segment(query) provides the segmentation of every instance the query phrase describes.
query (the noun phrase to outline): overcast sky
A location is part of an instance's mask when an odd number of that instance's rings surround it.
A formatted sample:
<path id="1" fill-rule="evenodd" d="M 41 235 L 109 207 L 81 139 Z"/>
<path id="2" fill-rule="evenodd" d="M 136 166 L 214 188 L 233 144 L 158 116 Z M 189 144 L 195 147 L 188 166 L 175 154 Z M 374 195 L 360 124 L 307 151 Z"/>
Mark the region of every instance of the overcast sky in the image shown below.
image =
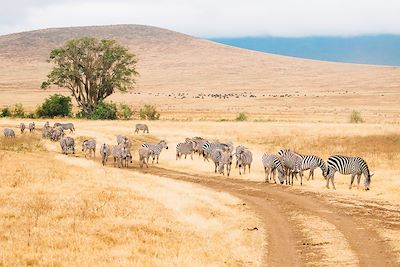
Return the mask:
<path id="1" fill-rule="evenodd" d="M 158 26 L 201 37 L 231 37 L 272 35 L 272 36 L 349 35 L 378 34 L 400 34 L 400 0 L 242 0 L 103 0 L 1 0 L 0 19 L 0 34 L 4 34 L 29 30 L 53 27 L 122 24 L 140 24 Z"/>

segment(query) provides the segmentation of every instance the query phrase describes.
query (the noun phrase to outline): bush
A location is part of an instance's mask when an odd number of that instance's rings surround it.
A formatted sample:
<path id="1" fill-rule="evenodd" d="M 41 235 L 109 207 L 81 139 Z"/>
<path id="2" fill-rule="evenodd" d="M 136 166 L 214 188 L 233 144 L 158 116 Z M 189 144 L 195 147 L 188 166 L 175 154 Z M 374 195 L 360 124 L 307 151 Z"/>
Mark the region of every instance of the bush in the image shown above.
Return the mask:
<path id="1" fill-rule="evenodd" d="M 119 106 L 118 117 L 122 119 L 127 120 L 131 119 L 134 113 L 130 106 L 126 104 L 120 104 Z"/>
<path id="2" fill-rule="evenodd" d="M 13 117 L 22 118 L 26 117 L 25 116 L 25 114 L 23 106 L 21 103 L 18 103 L 14 105 L 13 114 L 12 112 Z"/>
<path id="3" fill-rule="evenodd" d="M 94 113 L 89 115 L 89 118 L 95 120 L 113 120 L 117 119 L 117 111 L 116 104 L 111 102 L 111 103 L 100 102 L 96 107 Z"/>
<path id="4" fill-rule="evenodd" d="M 355 110 L 353 110 L 350 116 L 350 122 L 353 123 L 362 123 L 366 121 L 362 118 L 362 117 L 360 112 Z"/>
<path id="5" fill-rule="evenodd" d="M 9 107 L 8 106 L 4 106 L 0 113 L 0 117 L 10 117 L 12 115 Z"/>
<path id="6" fill-rule="evenodd" d="M 68 117 L 71 116 L 72 107 L 71 98 L 57 94 L 55 94 L 48 97 L 41 106 L 38 107 L 36 111 L 36 115 L 39 117 L 45 117 L 52 118 L 56 116 Z"/>
<path id="7" fill-rule="evenodd" d="M 240 112 L 236 118 L 235 120 L 238 121 L 245 121 L 247 120 L 247 116 L 244 112 Z"/>
<path id="8" fill-rule="evenodd" d="M 160 114 L 156 109 L 156 107 L 152 105 L 146 104 L 140 109 L 139 113 L 140 119 L 154 120 L 158 120 L 160 116 Z"/>

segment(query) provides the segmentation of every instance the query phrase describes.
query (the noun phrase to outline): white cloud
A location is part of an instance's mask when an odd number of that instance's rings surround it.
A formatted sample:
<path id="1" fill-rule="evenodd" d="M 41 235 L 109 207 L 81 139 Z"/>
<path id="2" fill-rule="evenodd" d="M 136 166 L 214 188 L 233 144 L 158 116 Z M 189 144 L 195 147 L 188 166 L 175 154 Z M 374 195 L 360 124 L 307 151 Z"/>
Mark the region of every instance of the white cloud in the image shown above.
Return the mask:
<path id="1" fill-rule="evenodd" d="M 139 0 L 130 1 L 126 0 L 109 1 L 105 0 L 66 0 L 62 1 L 46 0 L 31 1 L 25 0 L 20 1 L 16 0 L 6 4 L 0 11 L 0 34 L 28 30 L 52 27 L 87 25 L 131 24 L 142 24 L 162 27 L 193 35 L 204 37 L 232 37 L 265 35 L 286 36 L 383 34 L 381 33 L 400 34 L 400 1 L 394 0 L 281 0 L 274 1 L 250 0 Z"/>

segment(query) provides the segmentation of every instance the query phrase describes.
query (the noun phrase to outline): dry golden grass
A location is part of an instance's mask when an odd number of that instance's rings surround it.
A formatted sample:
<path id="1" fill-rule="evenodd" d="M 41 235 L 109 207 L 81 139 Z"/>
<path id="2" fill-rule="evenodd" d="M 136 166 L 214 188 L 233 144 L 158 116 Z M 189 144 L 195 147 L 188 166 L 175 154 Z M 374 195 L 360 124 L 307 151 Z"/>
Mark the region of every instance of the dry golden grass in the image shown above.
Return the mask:
<path id="1" fill-rule="evenodd" d="M 0 253 L 1 265 L 49 265 L 53 266 L 74 265 L 177 266 L 234 265 L 259 265 L 262 257 L 262 234 L 243 230 L 259 224 L 253 214 L 235 198 L 223 193 L 217 193 L 198 186 L 140 173 L 108 167 L 100 168 L 100 163 L 72 156 L 58 155 L 59 148 L 58 144 L 39 140 L 38 133 L 19 135 L 12 141 L 0 139 Z"/>

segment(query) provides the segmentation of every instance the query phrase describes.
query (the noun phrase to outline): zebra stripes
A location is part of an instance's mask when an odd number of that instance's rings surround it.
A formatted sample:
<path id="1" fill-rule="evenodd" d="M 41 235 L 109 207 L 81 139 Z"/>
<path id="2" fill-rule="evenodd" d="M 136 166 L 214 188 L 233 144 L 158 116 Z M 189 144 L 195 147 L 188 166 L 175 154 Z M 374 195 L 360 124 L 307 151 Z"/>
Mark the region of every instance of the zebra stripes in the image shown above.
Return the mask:
<path id="1" fill-rule="evenodd" d="M 28 127 L 30 132 L 34 132 L 35 130 L 35 122 L 31 122 L 33 123 L 29 123 Z"/>
<path id="2" fill-rule="evenodd" d="M 60 140 L 60 144 L 62 151 L 62 153 L 66 155 L 70 152 L 72 151 L 72 154 L 75 154 L 75 142 L 73 138 L 69 137 L 64 137 Z"/>
<path id="3" fill-rule="evenodd" d="M 105 165 L 107 161 L 109 156 L 110 156 L 111 152 L 109 145 L 104 143 L 104 144 L 101 145 L 100 150 L 100 154 L 102 159 L 102 163 L 103 167 Z"/>
<path id="4" fill-rule="evenodd" d="M 285 149 L 281 149 L 277 154 L 281 157 L 284 168 L 285 169 L 286 183 L 293 185 L 293 179 L 295 176 L 297 180 L 297 174 L 301 175 L 300 176 L 300 183 L 302 186 L 303 174 L 303 173 L 301 169 L 302 161 L 303 158 L 298 154 L 297 153 L 290 150 Z"/>
<path id="5" fill-rule="evenodd" d="M 21 135 L 23 133 L 26 128 L 25 124 L 24 123 L 20 123 L 20 127 Z"/>
<path id="6" fill-rule="evenodd" d="M 246 167 L 247 165 L 250 174 L 251 164 L 253 160 L 252 152 L 249 150 L 245 148 L 240 150 L 239 149 L 239 154 L 237 154 L 237 163 L 239 170 L 239 175 L 241 175 L 241 169 L 243 166 L 244 175 L 245 173 Z"/>
<path id="7" fill-rule="evenodd" d="M 153 154 L 153 159 L 152 163 L 154 163 L 155 158 L 157 159 L 157 163 L 158 165 L 159 156 L 163 148 L 168 149 L 168 146 L 166 141 L 165 140 L 161 140 L 158 144 L 150 144 L 146 143 L 142 144 L 142 147 L 147 148 L 151 150 L 152 150 Z"/>
<path id="8" fill-rule="evenodd" d="M 182 143 L 178 143 L 176 147 L 176 160 L 180 159 L 183 156 L 181 155 L 185 155 L 185 160 L 187 157 L 187 155 L 190 155 L 192 160 L 193 160 L 193 156 L 194 148 L 195 145 L 194 142 L 189 139 L 190 140 L 186 140 L 186 142 Z"/>
<path id="9" fill-rule="evenodd" d="M 336 155 L 328 157 L 327 165 L 327 169 L 325 175 L 327 182 L 326 187 L 329 188 L 329 181 L 331 181 L 333 188 L 336 189 L 334 183 L 334 176 L 336 172 L 338 172 L 344 175 L 351 175 L 351 179 L 349 189 L 351 189 L 354 181 L 355 176 L 357 176 L 358 187 L 359 187 L 361 175 L 365 177 L 364 184 L 366 190 L 369 190 L 369 186 L 371 182 L 371 177 L 374 175 L 370 173 L 367 163 L 362 158 L 358 157 L 352 157 L 346 156 Z"/>
<path id="10" fill-rule="evenodd" d="M 15 138 L 15 134 L 14 130 L 13 130 L 9 128 L 5 128 L 3 132 L 4 132 L 4 136 L 7 138 Z"/>
<path id="11" fill-rule="evenodd" d="M 90 140 L 84 140 L 82 144 L 82 151 L 85 151 L 85 157 L 92 152 L 93 152 L 93 156 L 95 159 L 96 145 L 96 141 L 92 139 Z"/>
<path id="12" fill-rule="evenodd" d="M 285 176 L 284 169 L 279 156 L 272 154 L 264 154 L 262 157 L 262 162 L 264 167 L 265 175 L 265 182 L 269 181 L 268 182 L 273 179 L 275 184 L 276 182 L 276 178 L 275 180 L 276 174 L 277 169 L 278 171 L 278 178 L 281 184 L 283 184 L 285 179 Z M 271 178 L 272 175 L 272 179 Z"/>
<path id="13" fill-rule="evenodd" d="M 213 161 L 215 165 L 215 173 L 217 173 L 217 168 L 219 173 L 225 174 L 225 167 L 226 165 L 227 175 L 228 177 L 230 174 L 231 167 L 232 163 L 232 155 L 230 151 L 225 150 L 225 151 L 219 148 L 213 150 L 211 154 L 211 158 Z"/>
<path id="14" fill-rule="evenodd" d="M 135 132 L 133 133 L 139 133 L 140 129 L 144 134 L 145 132 L 149 133 L 149 130 L 147 125 L 145 124 L 136 124 L 135 127 Z"/>

